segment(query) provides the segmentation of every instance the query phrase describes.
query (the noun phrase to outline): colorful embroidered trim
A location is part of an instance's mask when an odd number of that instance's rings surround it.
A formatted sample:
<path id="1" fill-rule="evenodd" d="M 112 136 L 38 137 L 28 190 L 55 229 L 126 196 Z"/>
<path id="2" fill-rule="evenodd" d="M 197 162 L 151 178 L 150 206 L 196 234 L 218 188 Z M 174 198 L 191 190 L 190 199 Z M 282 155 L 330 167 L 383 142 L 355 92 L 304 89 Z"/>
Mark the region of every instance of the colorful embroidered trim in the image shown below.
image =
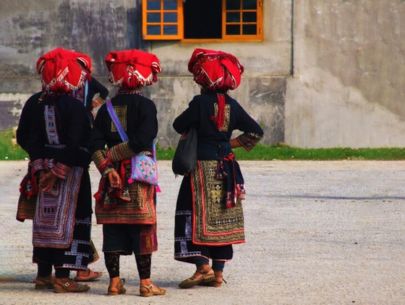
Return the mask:
<path id="1" fill-rule="evenodd" d="M 60 144 L 58 135 L 57 130 L 56 124 L 55 109 L 53 105 L 45 105 L 44 116 L 45 114 L 45 119 L 46 131 L 48 139 L 49 144 Z"/>
<path id="2" fill-rule="evenodd" d="M 252 133 L 244 133 L 239 136 L 236 139 L 243 148 L 247 151 L 249 151 L 261 140 L 262 136 Z"/>
<path id="3" fill-rule="evenodd" d="M 106 179 L 103 177 L 100 182 L 99 189 L 95 196 L 96 200 L 96 213 L 97 223 L 102 224 L 156 224 L 155 191 L 155 187 L 148 184 L 137 182 L 131 184 L 127 183 L 131 173 L 131 168 L 129 160 L 127 160 L 125 167 L 124 179 L 122 179 L 124 183 L 122 192 L 128 195 L 130 199 L 130 202 L 123 203 L 117 202 L 117 198 L 111 198 L 108 195 L 108 187 Z M 121 174 L 121 162 L 116 164 L 116 170 Z"/>
<path id="4" fill-rule="evenodd" d="M 41 191 L 39 193 L 33 225 L 33 245 L 37 247 L 64 248 L 68 248 L 72 242 L 76 207 L 83 169 L 79 167 L 73 167 L 65 180 L 59 180 L 51 191 L 46 193 Z"/>
<path id="5" fill-rule="evenodd" d="M 64 179 L 66 179 L 67 176 L 71 169 L 72 168 L 61 163 L 57 162 L 51 169 L 51 172 L 56 176 L 59 178 Z"/>
<path id="6" fill-rule="evenodd" d="M 226 209 L 223 203 L 226 195 L 224 182 L 215 178 L 217 165 L 217 161 L 210 160 L 208 161 L 197 161 L 197 166 L 190 178 L 192 195 L 193 212 L 192 231 L 192 240 L 194 244 L 203 245 L 224 245 L 242 243 L 245 241 L 244 232 L 244 220 L 242 206 L 239 199 L 234 208 Z"/>
<path id="7" fill-rule="evenodd" d="M 129 146 L 127 141 L 114 146 L 110 149 L 108 150 L 107 154 L 108 158 L 114 162 L 132 158 L 135 154 Z"/>

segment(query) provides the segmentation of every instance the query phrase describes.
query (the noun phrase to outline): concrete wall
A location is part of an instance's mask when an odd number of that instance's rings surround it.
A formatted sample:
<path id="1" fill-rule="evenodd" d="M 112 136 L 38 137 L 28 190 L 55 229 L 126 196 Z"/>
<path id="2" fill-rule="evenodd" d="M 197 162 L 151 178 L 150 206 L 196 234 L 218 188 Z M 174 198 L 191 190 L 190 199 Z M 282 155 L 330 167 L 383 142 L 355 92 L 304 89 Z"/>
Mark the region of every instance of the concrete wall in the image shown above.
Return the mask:
<path id="1" fill-rule="evenodd" d="M 198 44 L 194 43 L 173 41 L 169 42 L 154 41 L 149 44 L 148 48 L 160 58 L 164 72 L 157 85 L 149 89 L 152 99 L 158 104 L 159 116 L 160 128 L 164 130 L 159 143 L 173 145 L 178 140 L 171 126 L 172 122 L 177 115 L 181 113 L 193 96 L 199 92 L 199 88 L 195 85 L 190 74 L 187 69 L 187 62 L 194 49 L 199 47 L 217 49 L 236 54 L 245 69 L 241 86 L 229 94 L 236 98 L 244 107 L 265 129 L 264 143 L 270 144 L 284 142 L 284 116 L 286 85 L 286 78 L 290 76 L 291 66 L 291 0 L 264 0 L 264 42 L 217 43 L 213 42 Z"/>
<path id="2" fill-rule="evenodd" d="M 103 59 L 107 51 L 115 49 L 140 48 L 155 52 L 162 61 L 163 72 L 158 83 L 144 92 L 155 101 L 158 108 L 160 127 L 159 136 L 161 146 L 174 145 L 178 138 L 171 126 L 173 120 L 187 105 L 193 96 L 199 92 L 187 70 L 187 62 L 194 48 L 201 47 L 219 49 L 237 54 L 246 70 L 242 86 L 232 93 L 262 125 L 266 129 L 265 143 L 276 143 L 284 141 L 284 113 L 286 81 L 291 69 L 291 0 L 264 0 L 264 27 L 265 41 L 257 43 L 215 43 L 195 44 L 175 41 L 169 42 L 147 42 L 141 40 L 140 25 L 140 0 L 93 1 L 77 0 L 35 1 L 13 0 L 3 0 L 0 4 L 0 76 L 0 103 L 6 111 L 0 114 L 0 119 L 5 122 L 0 128 L 5 128 L 16 124 L 21 106 L 21 94 L 34 92 L 40 89 L 40 84 L 35 72 L 35 62 L 39 55 L 48 50 L 57 46 L 76 49 L 90 54 L 95 63 L 95 76 L 108 85 Z M 9 100 L 14 96 L 14 104 Z"/>
<path id="3" fill-rule="evenodd" d="M 108 84 L 103 59 L 106 53 L 113 49 L 142 48 L 156 53 L 161 60 L 163 69 L 157 84 L 145 90 L 145 94 L 154 100 L 158 108 L 160 127 L 159 136 L 161 145 L 173 145 L 178 140 L 171 126 L 172 121 L 187 105 L 192 96 L 199 91 L 187 70 L 187 62 L 194 48 L 199 47 L 219 49 L 236 54 L 246 69 L 241 86 L 231 93 L 265 129 L 265 144 L 284 142 L 291 145 L 307 147 L 349 146 L 353 147 L 376 146 L 405 146 L 405 88 L 405 53 L 404 24 L 399 17 L 405 15 L 405 1 L 401 0 L 264 0 L 264 42 L 194 43 L 174 41 L 146 42 L 141 39 L 140 0 L 37 0 L 1 0 L 0 8 L 0 130 L 15 125 L 25 97 L 40 89 L 40 82 L 34 71 L 35 61 L 40 54 L 56 46 L 76 49 L 91 54 L 95 64 L 95 74 L 103 83 Z"/>
<path id="4" fill-rule="evenodd" d="M 325 1 L 307 0 L 295 1 L 294 14 L 294 77 L 288 80 L 286 102 L 286 142 L 292 145 L 310 147 L 348 146 L 353 147 L 382 146 L 405 146 L 405 22 L 399 18 L 405 16 L 405 1 L 397 0 L 331 0 Z"/>

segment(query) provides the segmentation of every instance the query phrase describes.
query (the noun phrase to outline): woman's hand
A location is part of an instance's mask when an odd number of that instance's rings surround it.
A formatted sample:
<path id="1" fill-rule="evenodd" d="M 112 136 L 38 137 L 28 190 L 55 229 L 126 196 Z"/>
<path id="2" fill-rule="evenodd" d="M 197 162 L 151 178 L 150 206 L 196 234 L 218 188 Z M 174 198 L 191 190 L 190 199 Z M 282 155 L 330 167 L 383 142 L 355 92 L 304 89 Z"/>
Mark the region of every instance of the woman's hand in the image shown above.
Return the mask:
<path id="1" fill-rule="evenodd" d="M 40 173 L 39 180 L 39 185 L 40 189 L 44 192 L 50 192 L 54 186 L 58 178 L 56 175 L 55 175 L 50 171 L 43 171 Z"/>
<path id="2" fill-rule="evenodd" d="M 234 148 L 241 147 L 240 143 L 239 142 L 236 138 L 232 139 L 230 141 L 231 148 Z"/>
<path id="3" fill-rule="evenodd" d="M 122 188 L 122 183 L 121 179 L 119 175 L 115 169 L 113 169 L 107 174 L 109 182 L 111 187 L 116 188 Z"/>

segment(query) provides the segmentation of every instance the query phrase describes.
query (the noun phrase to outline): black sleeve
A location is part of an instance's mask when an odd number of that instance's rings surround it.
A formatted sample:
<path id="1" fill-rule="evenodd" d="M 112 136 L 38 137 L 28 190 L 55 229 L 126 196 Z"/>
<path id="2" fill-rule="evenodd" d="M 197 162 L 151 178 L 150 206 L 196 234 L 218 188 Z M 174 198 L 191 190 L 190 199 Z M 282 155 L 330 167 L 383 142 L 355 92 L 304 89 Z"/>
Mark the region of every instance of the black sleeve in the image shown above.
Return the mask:
<path id="1" fill-rule="evenodd" d="M 177 132 L 181 134 L 186 132 L 192 127 L 198 128 L 200 115 L 199 102 L 200 102 L 197 97 L 193 97 L 195 98 L 189 103 L 189 107 L 175 119 L 173 123 L 173 127 L 176 131 Z"/>
<path id="2" fill-rule="evenodd" d="M 152 101 L 145 99 L 140 103 L 139 108 L 140 113 L 138 117 L 137 127 L 134 132 L 128 135 L 129 140 L 128 143 L 129 146 L 134 153 L 138 153 L 146 150 L 150 150 L 154 139 L 156 138 L 158 130 L 157 113 L 156 106 Z"/>
<path id="3" fill-rule="evenodd" d="M 34 124 L 34 120 L 37 116 L 35 104 L 37 103 L 39 95 L 32 95 L 25 104 L 22 110 L 16 134 L 17 142 L 28 154 L 31 161 L 42 158 L 43 152 L 43 146 L 40 140 L 40 129 Z"/>
<path id="4" fill-rule="evenodd" d="M 236 104 L 236 124 L 235 128 L 244 132 L 245 133 L 254 134 L 260 137 L 262 137 L 264 133 L 262 129 L 258 123 L 243 109 L 244 108 L 237 103 Z"/>
<path id="5" fill-rule="evenodd" d="M 104 150 L 106 146 L 107 143 L 106 138 L 105 122 L 110 120 L 108 120 L 107 119 L 108 114 L 107 109 L 105 104 L 103 105 L 102 105 L 94 122 L 93 128 L 91 134 L 90 148 L 91 154 L 99 150 Z"/>
<path id="6" fill-rule="evenodd" d="M 93 93 L 93 98 L 94 94 L 99 93 L 101 98 L 106 99 L 109 93 L 108 89 L 95 78 L 93 76 L 89 84 L 90 88 L 90 89 Z"/>
<path id="7" fill-rule="evenodd" d="M 55 161 L 56 161 L 69 166 L 85 166 L 89 164 L 90 160 L 89 144 L 91 128 L 90 122 L 87 111 L 81 102 L 75 100 L 73 101 L 65 101 L 69 103 L 69 112 L 68 121 L 66 125 L 66 131 L 63 132 L 66 134 L 65 143 L 66 147 L 55 157 Z"/>

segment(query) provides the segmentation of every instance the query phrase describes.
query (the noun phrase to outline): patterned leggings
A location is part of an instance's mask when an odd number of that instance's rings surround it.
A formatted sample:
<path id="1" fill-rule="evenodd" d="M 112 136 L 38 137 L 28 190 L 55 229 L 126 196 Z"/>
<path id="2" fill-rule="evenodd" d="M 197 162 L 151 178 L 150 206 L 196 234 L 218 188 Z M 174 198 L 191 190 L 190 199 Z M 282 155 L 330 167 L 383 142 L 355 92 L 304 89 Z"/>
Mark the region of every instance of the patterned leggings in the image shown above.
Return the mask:
<path id="1" fill-rule="evenodd" d="M 119 277 L 120 273 L 120 254 L 116 252 L 104 252 L 105 260 L 105 264 L 109 274 L 110 278 Z M 135 256 L 139 277 L 141 279 L 146 279 L 150 278 L 151 272 L 151 259 L 152 255 L 150 254 L 143 255 L 135 254 Z"/>

